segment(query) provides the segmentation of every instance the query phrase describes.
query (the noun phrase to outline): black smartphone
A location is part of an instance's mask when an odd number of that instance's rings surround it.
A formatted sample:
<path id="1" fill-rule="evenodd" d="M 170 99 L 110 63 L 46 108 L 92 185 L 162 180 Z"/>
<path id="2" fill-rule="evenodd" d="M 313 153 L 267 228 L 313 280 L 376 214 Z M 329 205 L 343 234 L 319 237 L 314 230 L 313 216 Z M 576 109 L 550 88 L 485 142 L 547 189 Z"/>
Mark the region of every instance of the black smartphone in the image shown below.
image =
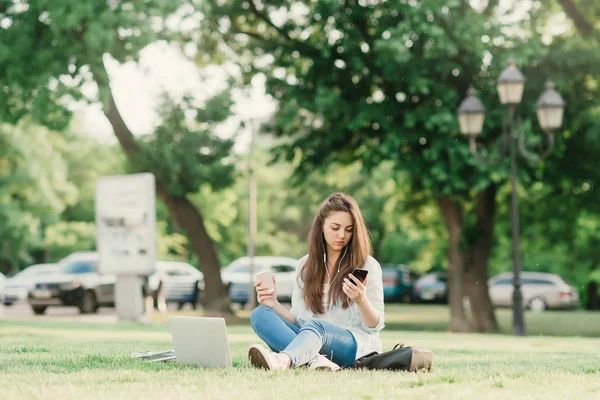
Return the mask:
<path id="1" fill-rule="evenodd" d="M 368 272 L 368 270 L 360 269 L 354 269 L 352 273 L 361 283 L 363 283 L 367 276 Z"/>

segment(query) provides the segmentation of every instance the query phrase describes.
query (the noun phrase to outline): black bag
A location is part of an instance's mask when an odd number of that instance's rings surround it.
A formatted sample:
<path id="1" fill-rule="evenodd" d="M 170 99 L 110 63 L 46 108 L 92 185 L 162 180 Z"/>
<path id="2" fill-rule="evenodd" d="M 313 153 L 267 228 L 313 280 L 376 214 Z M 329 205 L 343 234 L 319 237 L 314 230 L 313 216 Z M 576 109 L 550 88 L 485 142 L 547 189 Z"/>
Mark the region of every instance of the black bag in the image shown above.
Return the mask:
<path id="1" fill-rule="evenodd" d="M 432 355 L 431 351 L 421 348 L 405 347 L 400 342 L 390 351 L 381 353 L 373 352 L 366 355 L 356 360 L 351 368 L 374 370 L 379 369 L 401 371 L 410 371 L 415 372 L 421 369 L 431 370 L 432 362 Z"/>

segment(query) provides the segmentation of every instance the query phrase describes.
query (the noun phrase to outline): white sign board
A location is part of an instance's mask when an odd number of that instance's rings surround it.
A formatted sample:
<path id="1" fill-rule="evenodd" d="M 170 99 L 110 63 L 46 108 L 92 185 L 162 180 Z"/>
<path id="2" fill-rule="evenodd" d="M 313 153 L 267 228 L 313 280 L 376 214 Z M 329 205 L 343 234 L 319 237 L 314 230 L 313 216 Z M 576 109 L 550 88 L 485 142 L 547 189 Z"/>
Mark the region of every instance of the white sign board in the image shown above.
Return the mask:
<path id="1" fill-rule="evenodd" d="M 149 173 L 103 177 L 96 181 L 95 209 L 97 238 L 97 246 L 99 254 L 99 272 L 123 275 L 149 275 L 153 272 L 156 256 L 156 239 L 155 182 L 154 175 Z"/>

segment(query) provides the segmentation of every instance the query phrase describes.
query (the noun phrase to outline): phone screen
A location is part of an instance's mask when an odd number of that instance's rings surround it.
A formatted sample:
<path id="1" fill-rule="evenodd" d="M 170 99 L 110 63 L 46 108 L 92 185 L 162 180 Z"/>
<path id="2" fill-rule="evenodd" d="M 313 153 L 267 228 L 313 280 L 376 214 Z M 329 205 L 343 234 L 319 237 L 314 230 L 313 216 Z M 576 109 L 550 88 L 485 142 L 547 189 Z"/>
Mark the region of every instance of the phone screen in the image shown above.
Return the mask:
<path id="1" fill-rule="evenodd" d="M 363 269 L 354 269 L 352 273 L 355 277 L 357 277 L 360 282 L 363 283 L 368 273 L 368 271 Z"/>

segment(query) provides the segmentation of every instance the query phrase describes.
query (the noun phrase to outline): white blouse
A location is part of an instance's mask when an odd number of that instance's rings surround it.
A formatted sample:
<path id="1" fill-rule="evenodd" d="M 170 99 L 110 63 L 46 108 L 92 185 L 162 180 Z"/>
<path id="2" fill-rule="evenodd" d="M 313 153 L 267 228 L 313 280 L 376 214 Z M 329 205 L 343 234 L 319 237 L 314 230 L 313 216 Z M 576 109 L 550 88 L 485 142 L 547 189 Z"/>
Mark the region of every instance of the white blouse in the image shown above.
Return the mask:
<path id="1" fill-rule="evenodd" d="M 293 290 L 291 312 L 295 317 L 298 325 L 301 326 L 312 319 L 324 319 L 334 324 L 350 331 L 353 335 L 357 343 L 356 359 L 374 351 L 382 353 L 382 344 L 379 335 L 379 331 L 384 328 L 384 311 L 383 286 L 381 266 L 373 257 L 369 256 L 365 264 L 362 268 L 368 270 L 368 281 L 366 294 L 379 316 L 378 324 L 373 329 L 363 324 L 356 304 L 351 304 L 346 310 L 340 305 L 333 304 L 331 308 L 325 307 L 329 312 L 324 315 L 318 315 L 307 309 L 302 296 L 302 288 L 304 283 L 301 277 L 301 270 L 308 257 L 306 254 L 297 264 Z M 324 297 L 325 303 L 328 298 Z"/>
<path id="2" fill-rule="evenodd" d="M 328 296 L 330 285 L 331 284 L 323 284 L 323 294 L 322 301 L 323 307 L 325 311 L 323 314 L 315 314 L 315 318 L 326 321 L 329 321 L 328 304 Z"/>

